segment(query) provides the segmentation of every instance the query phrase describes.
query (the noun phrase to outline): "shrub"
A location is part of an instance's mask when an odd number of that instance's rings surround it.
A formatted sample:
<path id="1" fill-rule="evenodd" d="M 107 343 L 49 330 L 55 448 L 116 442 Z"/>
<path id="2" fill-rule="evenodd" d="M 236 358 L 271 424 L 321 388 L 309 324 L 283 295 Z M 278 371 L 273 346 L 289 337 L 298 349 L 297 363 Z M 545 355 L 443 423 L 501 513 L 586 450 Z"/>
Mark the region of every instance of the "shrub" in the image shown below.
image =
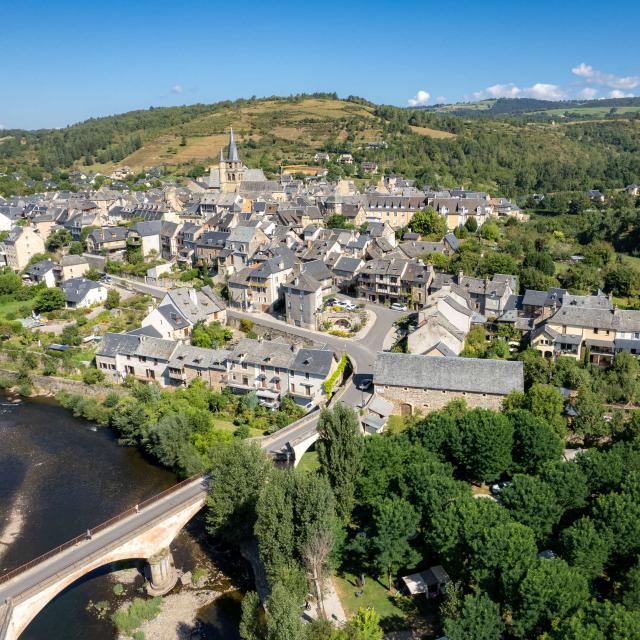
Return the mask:
<path id="1" fill-rule="evenodd" d="M 100 383 L 104 381 L 105 377 L 104 372 L 98 369 L 94 368 L 89 368 L 84 371 L 82 375 L 82 379 L 85 384 L 92 385 Z"/>
<path id="2" fill-rule="evenodd" d="M 149 600 L 144 600 L 140 598 L 135 598 L 126 611 L 119 611 L 113 614 L 111 618 L 119 632 L 130 636 L 146 621 L 153 619 L 160 613 L 162 602 L 162 598 L 156 597 Z"/>
<path id="3" fill-rule="evenodd" d="M 345 370 L 348 358 L 346 353 L 343 353 L 340 361 L 336 369 L 323 384 L 325 395 L 329 398 L 332 394 L 334 385 Z"/>

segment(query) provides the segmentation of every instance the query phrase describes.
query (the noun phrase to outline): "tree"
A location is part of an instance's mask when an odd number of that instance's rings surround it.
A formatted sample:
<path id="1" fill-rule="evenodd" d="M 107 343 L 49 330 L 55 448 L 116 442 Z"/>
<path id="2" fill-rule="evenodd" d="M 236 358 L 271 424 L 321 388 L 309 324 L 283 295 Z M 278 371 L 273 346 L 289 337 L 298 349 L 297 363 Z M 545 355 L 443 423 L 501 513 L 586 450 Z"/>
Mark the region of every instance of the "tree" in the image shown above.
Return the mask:
<path id="1" fill-rule="evenodd" d="M 465 414 L 459 422 L 461 445 L 461 451 L 460 464 L 470 478 L 486 482 L 492 481 L 500 477 L 511 465 L 511 453 L 513 441 L 513 427 L 509 420 L 502 414 L 484 409 L 473 409 Z"/>
<path id="2" fill-rule="evenodd" d="M 323 409 L 320 416 L 318 424 L 319 441 L 317 445 L 318 457 L 322 474 L 328 479 L 336 497 L 338 513 L 343 520 L 348 520 L 354 505 L 355 483 L 362 469 L 363 453 L 363 439 L 358 421 L 353 409 L 339 402 L 333 410 Z"/>
<path id="3" fill-rule="evenodd" d="M 408 542 L 416 533 L 419 518 L 417 513 L 406 500 L 395 497 L 393 498 L 385 498 L 378 506 L 374 514 L 373 521 L 374 532 L 371 543 L 374 554 L 374 563 L 380 572 L 386 574 L 388 589 L 392 590 L 392 577 L 395 572 L 402 567 L 414 565 L 420 557 Z"/>
<path id="4" fill-rule="evenodd" d="M 478 538 L 487 530 L 498 525 L 507 523 L 512 520 L 508 510 L 494 501 L 485 499 L 475 499 L 467 496 L 463 498 L 457 498 L 447 504 L 441 512 L 433 514 L 431 521 L 431 528 L 425 532 L 426 541 L 445 562 L 453 573 L 462 573 L 468 569 L 466 560 L 470 554 L 474 540 Z"/>
<path id="5" fill-rule="evenodd" d="M 432 207 L 427 207 L 426 209 L 415 213 L 409 223 L 409 227 L 412 231 L 421 235 L 440 240 L 447 232 L 447 227 L 445 217 L 437 212 Z"/>
<path id="6" fill-rule="evenodd" d="M 471 541 L 472 552 L 471 561 L 471 574 L 475 583 L 492 597 L 500 601 L 513 602 L 519 585 L 529 569 L 536 560 L 537 548 L 533 531 L 528 527 L 516 522 L 508 522 L 484 530 L 479 537 Z"/>
<path id="7" fill-rule="evenodd" d="M 273 466 L 271 462 L 257 445 L 249 445 L 239 442 L 233 442 L 227 446 L 214 448 L 210 455 L 211 472 L 216 481 L 210 484 L 207 513 L 207 524 L 209 532 L 231 542 L 240 542 L 252 536 L 256 518 L 256 504 L 261 490 L 273 471 Z"/>
<path id="8" fill-rule="evenodd" d="M 110 424 L 119 434 L 119 443 L 128 446 L 134 446 L 140 443 L 145 437 L 148 426 L 148 417 L 146 413 L 144 405 L 137 399 L 132 396 L 125 396 L 120 400 L 111 413 Z"/>
<path id="9" fill-rule="evenodd" d="M 262 608 L 259 596 L 255 591 L 249 591 L 244 597 L 241 604 L 241 619 L 239 625 L 239 629 L 240 637 L 244 640 L 262 640 L 266 631 L 261 614 Z"/>
<path id="10" fill-rule="evenodd" d="M 630 296 L 635 294 L 640 284 L 640 273 L 632 267 L 623 264 L 619 264 L 607 271 L 604 281 L 604 287 L 605 291 L 610 292 L 617 296 Z"/>
<path id="11" fill-rule="evenodd" d="M 107 293 L 107 297 L 105 303 L 105 308 L 108 310 L 119 308 L 121 299 L 119 292 L 115 289 L 109 289 Z"/>
<path id="12" fill-rule="evenodd" d="M 640 627 L 640 612 L 627 610 L 624 606 L 606 601 L 602 603 L 593 601 L 560 624 L 558 630 L 552 637 L 556 640 L 638 640 L 639 636 L 638 631 Z"/>
<path id="13" fill-rule="evenodd" d="M 380 625 L 381 620 L 379 615 L 372 607 L 367 608 L 359 608 L 353 618 L 348 621 L 344 629 L 346 640 L 382 640 L 384 636 L 384 632 Z"/>
<path id="14" fill-rule="evenodd" d="M 510 511 L 515 520 L 530 527 L 534 532 L 537 540 L 542 541 L 548 537 L 562 515 L 562 511 L 552 488 L 545 482 L 534 476 L 515 475 L 511 483 L 501 491 L 501 501 Z"/>
<path id="15" fill-rule="evenodd" d="M 528 571 L 519 588 L 519 603 L 513 613 L 513 628 L 518 637 L 538 637 L 540 633 L 548 630 L 573 613 L 589 599 L 588 582 L 579 570 L 570 567 L 562 559 L 539 559 Z"/>
<path id="16" fill-rule="evenodd" d="M 529 411 L 520 410 L 510 413 L 509 418 L 512 422 L 514 428 L 513 453 L 514 469 L 522 473 L 537 473 L 546 462 L 560 459 L 562 455 L 564 444 L 554 430 L 542 419 L 535 416 Z"/>
<path id="17" fill-rule="evenodd" d="M 36 310 L 40 312 L 49 312 L 64 308 L 65 304 L 65 300 L 62 291 L 56 288 L 46 288 L 39 292 L 38 296 L 36 297 L 35 306 Z"/>
<path id="18" fill-rule="evenodd" d="M 540 418 L 553 427 L 557 434 L 562 438 L 566 431 L 566 424 L 562 414 L 564 410 L 564 400 L 558 389 L 550 385 L 537 383 L 532 385 L 527 394 L 527 403 L 526 408 L 535 416 Z"/>
<path id="19" fill-rule="evenodd" d="M 20 276 L 9 269 L 7 268 L 0 271 L 0 295 L 9 295 L 18 292 L 22 286 L 22 280 Z"/>
<path id="20" fill-rule="evenodd" d="M 640 503 L 637 496 L 626 492 L 601 495 L 596 501 L 593 511 L 594 522 L 601 535 L 610 539 L 611 543 L 611 551 L 614 556 L 623 558 L 632 554 L 637 554 L 640 549 Z"/>
<path id="21" fill-rule="evenodd" d="M 601 575 L 605 564 L 607 562 L 610 548 L 609 540 L 598 531 L 593 521 L 587 517 L 583 517 L 561 533 L 560 539 L 563 551 L 563 557 L 568 561 L 570 565 L 582 571 L 585 576 L 590 580 Z"/>
<path id="22" fill-rule="evenodd" d="M 563 511 L 567 511 L 571 509 L 579 509 L 585 506 L 586 500 L 590 493 L 586 475 L 578 463 L 561 460 L 549 462 L 540 470 L 539 478 L 553 489 L 557 501 Z"/>
<path id="23" fill-rule="evenodd" d="M 480 234 L 484 239 L 488 240 L 495 241 L 499 240 L 500 236 L 500 229 L 496 223 L 492 222 L 485 222 L 480 229 Z"/>
<path id="24" fill-rule="evenodd" d="M 203 472 L 205 467 L 204 462 L 192 440 L 194 429 L 188 417 L 181 413 L 171 412 L 161 417 L 157 423 L 149 428 L 147 435 L 146 448 L 149 452 L 156 456 L 161 463 L 169 468 L 176 469 L 180 475 L 186 477 Z"/>
<path id="25" fill-rule="evenodd" d="M 478 594 L 465 596 L 459 619 L 446 619 L 444 623 L 444 630 L 449 640 L 500 640 L 504 629 L 504 624 L 501 619 L 499 607 L 486 594 Z"/>
<path id="26" fill-rule="evenodd" d="M 476 233 L 478 226 L 477 220 L 475 216 L 470 216 L 465 223 L 465 227 L 469 233 Z"/>
<path id="27" fill-rule="evenodd" d="M 604 411 L 602 398 L 597 394 L 587 389 L 582 389 L 579 394 L 576 403 L 576 409 L 579 415 L 575 418 L 574 425 L 574 429 L 578 434 L 582 435 L 587 446 L 591 446 L 596 443 L 602 438 L 611 434 L 610 424 L 604 420 Z"/>
<path id="28" fill-rule="evenodd" d="M 302 618 L 300 605 L 283 584 L 277 582 L 273 587 L 266 604 L 266 612 L 267 640 L 299 640 L 305 636 L 305 630 Z"/>
<path id="29" fill-rule="evenodd" d="M 319 611 L 321 617 L 326 619 L 326 614 L 324 606 L 324 582 L 328 560 L 333 548 L 334 541 L 332 531 L 326 528 L 318 528 L 307 541 L 302 550 L 302 556 L 309 575 L 314 588 Z"/>
<path id="30" fill-rule="evenodd" d="M 63 344 L 71 346 L 79 346 L 81 342 L 81 337 L 79 332 L 79 328 L 77 323 L 65 326 L 60 335 L 60 339 Z"/>
<path id="31" fill-rule="evenodd" d="M 608 394 L 613 401 L 623 401 L 629 403 L 636 403 L 640 395 L 640 364 L 635 356 L 629 353 L 621 352 L 616 354 L 611 368 L 607 373 L 607 380 Z"/>
<path id="32" fill-rule="evenodd" d="M 492 276 L 497 273 L 506 274 L 518 274 L 518 266 L 516 262 L 508 253 L 488 252 L 481 260 L 478 267 L 480 275 L 485 276 Z"/>

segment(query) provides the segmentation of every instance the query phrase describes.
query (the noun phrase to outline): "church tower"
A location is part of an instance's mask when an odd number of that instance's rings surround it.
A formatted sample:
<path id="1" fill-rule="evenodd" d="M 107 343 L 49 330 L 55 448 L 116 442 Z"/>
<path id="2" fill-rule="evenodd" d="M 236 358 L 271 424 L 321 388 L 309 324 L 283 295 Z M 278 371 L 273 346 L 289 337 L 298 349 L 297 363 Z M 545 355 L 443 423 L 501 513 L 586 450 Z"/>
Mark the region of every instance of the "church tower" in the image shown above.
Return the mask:
<path id="1" fill-rule="evenodd" d="M 224 155 L 224 150 L 221 149 L 220 154 L 219 172 L 220 180 L 220 190 L 223 192 L 237 192 L 244 176 L 244 167 L 240 160 L 232 127 L 230 127 L 229 140 L 226 161 Z"/>

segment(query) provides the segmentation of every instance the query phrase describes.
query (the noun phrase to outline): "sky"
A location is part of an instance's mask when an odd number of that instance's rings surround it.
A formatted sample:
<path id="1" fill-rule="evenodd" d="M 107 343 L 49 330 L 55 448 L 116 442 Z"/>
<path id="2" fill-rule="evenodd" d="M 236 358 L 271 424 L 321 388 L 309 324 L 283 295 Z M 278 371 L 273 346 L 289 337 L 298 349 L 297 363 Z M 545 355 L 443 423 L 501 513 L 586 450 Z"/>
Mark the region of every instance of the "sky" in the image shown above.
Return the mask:
<path id="1" fill-rule="evenodd" d="M 434 1 L 328 0 L 321 2 L 191 1 L 89 0 L 5 0 L 0 6 L 0 128 L 62 127 L 82 120 L 141 108 L 211 102 L 242 97 L 333 91 L 340 96 L 357 95 L 375 102 L 405 106 L 501 97 L 531 97 L 547 99 L 620 97 L 640 94 L 640 39 L 637 34 L 638 0 L 617 0 L 608 4 L 598 0 L 511 1 L 483 0 Z"/>

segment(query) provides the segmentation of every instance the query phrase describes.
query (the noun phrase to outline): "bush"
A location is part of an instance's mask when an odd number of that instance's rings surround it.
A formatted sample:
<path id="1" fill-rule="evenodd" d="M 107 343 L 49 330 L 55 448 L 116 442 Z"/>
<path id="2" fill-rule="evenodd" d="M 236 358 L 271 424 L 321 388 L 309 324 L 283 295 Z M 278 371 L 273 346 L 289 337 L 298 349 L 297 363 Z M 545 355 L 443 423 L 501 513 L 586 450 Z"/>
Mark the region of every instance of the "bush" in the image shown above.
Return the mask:
<path id="1" fill-rule="evenodd" d="M 245 333 L 253 332 L 252 331 L 254 326 L 254 322 L 252 320 L 246 319 L 242 319 L 240 322 L 240 330 Z"/>
<path id="2" fill-rule="evenodd" d="M 113 614 L 111 618 L 119 632 L 131 636 L 143 623 L 156 617 L 160 613 L 162 602 L 162 598 L 156 597 L 149 600 L 144 600 L 140 598 L 135 598 L 126 611 L 119 611 Z"/>
<path id="3" fill-rule="evenodd" d="M 104 372 L 98 369 L 94 368 L 89 368 L 84 371 L 82 375 L 82 379 L 85 384 L 92 385 L 100 383 L 105 380 L 105 376 Z"/>
<path id="4" fill-rule="evenodd" d="M 336 369 L 323 384 L 325 395 L 329 398 L 333 392 L 333 388 L 338 379 L 342 374 L 345 370 L 348 358 L 346 352 L 342 356 L 337 368 Z"/>
<path id="5" fill-rule="evenodd" d="M 123 594 L 124 590 L 124 586 L 120 583 L 116 583 L 113 587 L 113 593 L 117 596 L 119 596 Z"/>

